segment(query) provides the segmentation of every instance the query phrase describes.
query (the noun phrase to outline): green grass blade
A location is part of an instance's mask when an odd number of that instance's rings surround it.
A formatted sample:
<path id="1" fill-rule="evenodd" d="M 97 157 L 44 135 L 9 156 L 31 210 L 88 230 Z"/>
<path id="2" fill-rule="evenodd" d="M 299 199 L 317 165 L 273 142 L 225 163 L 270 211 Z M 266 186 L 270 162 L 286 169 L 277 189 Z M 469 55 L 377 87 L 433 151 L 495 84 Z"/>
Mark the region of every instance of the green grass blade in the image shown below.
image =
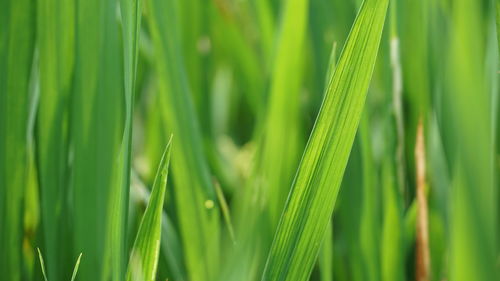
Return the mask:
<path id="1" fill-rule="evenodd" d="M 321 281 L 333 281 L 333 258 L 334 254 L 333 243 L 333 224 L 331 220 L 330 220 L 325 236 L 324 240 L 321 247 L 319 258 L 319 264 L 321 276 Z M 328 86 L 329 79 L 333 74 L 335 70 L 337 57 L 336 54 L 337 50 L 337 46 L 336 42 L 334 42 L 331 49 L 327 70 L 325 80 L 325 91 Z"/>
<path id="2" fill-rule="evenodd" d="M 499 54 L 500 52 L 500 0 L 496 0 L 496 18 L 497 36 L 497 41 L 498 45 L 497 45 L 499 49 Z"/>
<path id="3" fill-rule="evenodd" d="M 171 143 L 171 138 L 163 154 L 153 186 L 152 192 L 149 201 L 142 219 L 139 228 L 131 253 L 126 278 L 128 281 L 133 280 L 155 280 L 157 266 L 160 247 L 162 220 L 163 204 L 165 196 L 167 178 L 168 174 L 168 169 L 170 161 Z"/>
<path id="4" fill-rule="evenodd" d="M 327 228 L 324 240 L 322 244 L 319 256 L 320 278 L 321 281 L 333 281 L 333 271 L 334 259 L 333 246 L 334 248 L 333 241 L 333 225 L 331 220 Z"/>
<path id="5" fill-rule="evenodd" d="M 82 262 L 79 272 L 79 279 L 86 280 L 123 280 L 127 260 L 125 253 L 125 224 L 127 208 L 126 195 L 129 187 L 124 188 L 120 180 L 123 179 L 123 139 L 125 110 L 122 54 L 120 46 L 120 31 L 116 16 L 117 1 L 111 0 L 96 0 L 94 1 L 77 1 L 76 10 L 76 40 L 77 44 L 75 62 L 74 91 L 72 97 L 71 120 L 72 162 L 73 167 L 71 182 L 73 193 L 74 250 L 78 253 L 83 252 L 86 257 Z M 109 228 L 114 229 L 113 238 L 109 238 Z M 110 201 L 110 195 L 116 199 Z"/>
<path id="6" fill-rule="evenodd" d="M 496 40 L 488 31 L 493 25 L 493 3 L 470 0 L 456 0 L 451 10 L 453 22 L 447 61 L 448 77 L 444 103 L 446 116 L 445 147 L 447 147 L 451 173 L 450 208 L 452 215 L 450 221 L 450 235 L 449 280 L 494 280 L 497 275 L 498 265 L 496 247 L 498 240 L 496 210 L 498 202 L 496 200 L 498 191 L 494 183 L 493 150 L 493 97 L 494 83 L 490 83 L 490 73 L 497 71 L 497 64 L 488 65 L 489 49 L 496 44 L 488 44 L 492 40 Z M 494 82 L 498 79 L 496 75 Z"/>
<path id="7" fill-rule="evenodd" d="M 300 96 L 303 77 L 304 49 L 307 26 L 309 4 L 309 0 L 300 0 L 298 1 L 285 1 L 283 5 L 283 12 L 281 25 L 276 47 L 277 48 L 272 68 L 272 78 L 263 139 L 261 146 L 263 156 L 258 165 L 260 173 L 263 178 L 262 182 L 268 186 L 261 187 L 266 190 L 269 203 L 269 214 L 271 222 L 271 231 L 275 230 L 293 179 L 293 174 L 300 157 L 299 152 L 304 148 L 300 137 L 302 128 L 300 120 Z"/>
<path id="8" fill-rule="evenodd" d="M 384 201 L 383 208 L 383 220 L 381 236 L 381 280 L 388 281 L 399 281 L 404 280 L 403 270 L 404 266 L 403 230 L 403 224 L 400 198 L 397 198 L 400 194 L 395 180 L 396 176 L 395 165 L 390 157 L 384 163 L 382 169 L 382 180 Z"/>
<path id="9" fill-rule="evenodd" d="M 41 196 L 41 207 L 43 227 L 45 242 L 45 252 L 49 274 L 53 281 L 60 280 L 64 271 L 70 265 L 66 262 L 71 253 L 69 244 L 65 243 L 70 238 L 63 235 L 67 235 L 66 217 L 68 213 L 67 204 L 68 163 L 69 127 L 68 111 L 71 85 L 74 63 L 74 50 L 75 4 L 73 0 L 45 0 L 37 2 L 37 34 L 39 57 L 39 67 L 40 95 L 37 119 L 37 142 L 38 162 Z"/>
<path id="10" fill-rule="evenodd" d="M 34 45 L 35 3 L 30 0 L 22 0 L 18 1 L 1 1 L 0 7 L 0 156 L 0 270 L 2 279 L 16 281 L 21 280 L 22 264 L 22 257 L 23 219 L 22 215 L 23 205 L 23 195 L 27 183 L 26 179 L 28 175 L 28 121 L 30 101 L 29 83 L 31 71 Z"/>
<path id="11" fill-rule="evenodd" d="M 363 195 L 361 207 L 360 236 L 360 243 L 363 268 L 363 272 L 365 275 L 365 279 L 376 280 L 380 280 L 380 241 L 379 236 L 380 232 L 378 223 L 380 219 L 378 216 L 378 204 L 380 191 L 378 190 L 379 186 L 377 182 L 372 150 L 372 139 L 369 120 L 369 110 L 365 110 L 361 122 L 359 130 L 359 137 L 362 159 L 362 176 L 363 186 L 362 190 Z"/>
<path id="12" fill-rule="evenodd" d="M 366 0 L 361 8 L 342 53 L 336 70 L 330 81 L 328 89 L 309 141 L 307 145 L 280 222 L 268 259 L 262 280 L 294 280 L 299 281 L 308 279 L 315 262 L 326 228 L 331 217 L 343 175 L 358 126 L 377 54 L 388 4 L 388 0 Z"/>
<path id="13" fill-rule="evenodd" d="M 77 259 L 76 263 L 74 267 L 74 269 L 72 274 L 71 281 L 74 281 L 76 278 L 77 273 L 79 268 L 80 262 L 82 255 L 82 254 L 81 252 Z"/>
<path id="14" fill-rule="evenodd" d="M 159 77 L 158 84 L 161 103 L 166 129 L 175 135 L 177 142 L 172 151 L 172 163 L 173 167 L 175 203 L 188 276 L 192 280 L 214 280 L 219 268 L 219 207 L 215 205 L 216 199 L 213 185 L 210 175 L 206 157 L 203 153 L 203 148 L 201 132 L 191 98 L 189 86 L 184 66 L 181 59 L 183 57 L 176 25 L 178 8 L 174 0 L 148 0 L 148 24 L 156 54 L 155 68 Z"/>
<path id="15" fill-rule="evenodd" d="M 166 277 L 173 280 L 180 281 L 186 280 L 186 272 L 183 262 L 182 247 L 176 227 L 165 211 L 162 214 L 161 247 L 158 269 L 158 274 L 160 274 L 164 271 L 167 275 Z M 137 200 L 142 205 L 147 205 L 150 197 L 150 190 L 146 188 L 145 184 L 134 174 L 132 183 L 131 198 Z M 162 155 L 160 155 L 158 162 L 160 162 Z M 162 278 L 165 276 L 158 276 L 158 278 Z"/>
<path id="16" fill-rule="evenodd" d="M 132 119 L 133 115 L 136 78 L 136 73 L 138 58 L 138 50 L 140 29 L 142 0 L 137 0 L 129 1 L 125 0 L 121 0 L 120 5 L 122 21 L 123 56 L 125 116 L 123 133 L 118 158 L 116 162 L 118 168 L 115 171 L 111 188 L 108 205 L 107 239 L 107 254 L 111 261 L 111 267 L 106 269 L 104 276 L 110 273 L 113 280 L 118 281 L 123 280 L 126 259 L 124 257 L 126 254 L 125 243 L 129 196 L 130 178 L 130 166 L 132 135 Z"/>
<path id="17" fill-rule="evenodd" d="M 42 272 L 43 277 L 45 281 L 48 281 L 47 278 L 45 267 L 45 265 L 44 260 L 39 248 L 37 248 L 39 260 L 40 261 L 40 265 Z"/>

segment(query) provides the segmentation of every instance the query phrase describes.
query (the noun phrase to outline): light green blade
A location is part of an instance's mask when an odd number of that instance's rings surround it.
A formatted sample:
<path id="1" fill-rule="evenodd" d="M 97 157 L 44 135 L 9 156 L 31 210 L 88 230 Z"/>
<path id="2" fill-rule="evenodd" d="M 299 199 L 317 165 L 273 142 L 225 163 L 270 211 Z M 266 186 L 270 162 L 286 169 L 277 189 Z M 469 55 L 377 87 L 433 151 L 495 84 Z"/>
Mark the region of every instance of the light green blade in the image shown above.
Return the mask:
<path id="1" fill-rule="evenodd" d="M 27 184 L 28 160 L 28 119 L 30 102 L 29 85 L 34 46 L 35 14 L 35 3 L 31 0 L 0 1 L 0 230 L 0 270 L 2 279 L 16 281 L 20 280 L 22 269 L 22 259 L 23 219 L 22 214 L 24 190 Z"/>
<path id="2" fill-rule="evenodd" d="M 41 196 L 41 207 L 48 273 L 53 281 L 60 280 L 66 269 L 68 257 L 71 253 L 69 241 L 66 224 L 68 211 L 67 200 L 68 165 L 69 123 L 68 114 L 71 85 L 74 63 L 74 52 L 75 2 L 71 0 L 43 0 L 37 2 L 37 33 L 39 57 L 39 70 L 40 94 L 37 121 L 37 142 L 38 162 Z"/>
<path id="3" fill-rule="evenodd" d="M 305 145 L 302 136 L 303 128 L 301 123 L 301 97 L 304 73 L 303 69 L 308 17 L 309 0 L 283 0 L 281 22 L 276 44 L 276 51 L 272 64 L 269 98 L 265 113 L 257 128 L 258 155 L 253 167 L 253 172 L 244 189 L 240 188 L 236 204 L 236 217 L 240 223 L 236 225 L 240 243 L 247 246 L 237 245 L 233 254 L 236 257 L 230 260 L 238 261 L 236 266 L 231 262 L 225 264 L 223 279 L 229 280 L 250 279 L 261 274 L 269 248 L 291 185 L 296 167 L 300 158 L 300 153 Z M 262 235 L 254 235 L 247 229 L 258 229 L 262 229 Z M 265 216 L 270 218 L 265 220 L 259 219 Z M 264 6 L 263 2 L 254 4 Z M 241 251 L 250 251 L 245 254 Z"/>
<path id="4" fill-rule="evenodd" d="M 140 225 L 131 253 L 126 277 L 126 281 L 135 280 L 151 281 L 155 279 L 160 247 L 162 220 L 163 203 L 165 197 L 166 185 L 170 160 L 171 146 L 171 138 L 163 154 L 154 183 L 151 195 Z"/>
<path id="5" fill-rule="evenodd" d="M 497 64 L 488 64 L 492 60 L 490 54 L 497 54 L 497 50 L 491 48 L 496 45 L 491 43 L 497 40 L 487 31 L 494 26 L 494 6 L 492 1 L 456 0 L 451 10 L 453 21 L 447 66 L 448 78 L 443 106 L 446 110 L 444 138 L 447 147 L 451 173 L 450 208 L 451 213 L 450 226 L 450 234 L 449 279 L 458 281 L 465 280 L 493 280 L 498 278 L 498 257 L 496 251 L 498 237 L 497 228 L 498 220 L 496 216 L 498 192 L 494 182 L 493 149 L 493 119 L 494 89 L 498 74 L 492 82 L 491 74 L 497 71 Z"/>
<path id="6" fill-rule="evenodd" d="M 382 169 L 382 186 L 384 199 L 383 210 L 383 221 L 381 235 L 381 280 L 392 281 L 399 281 L 404 280 L 404 261 L 403 232 L 401 204 L 399 194 L 395 180 L 395 170 L 392 158 L 387 157 L 388 159 L 384 161 Z"/>
<path id="7" fill-rule="evenodd" d="M 202 280 L 213 281 L 218 271 L 219 263 L 219 249 L 220 215 L 216 200 L 214 189 L 202 143 L 201 132 L 191 98 L 190 90 L 185 69 L 181 59 L 183 55 L 177 30 L 177 15 L 178 9 L 176 1 L 170 0 L 148 0 L 148 23 L 154 48 L 155 57 L 154 66 L 158 76 L 158 85 L 163 116 L 164 126 L 169 133 L 173 133 L 178 141 L 172 151 L 175 203 L 188 276 L 192 280 Z"/>
<path id="8" fill-rule="evenodd" d="M 342 178 L 358 126 L 377 54 L 388 4 L 388 0 L 366 0 L 362 6 L 353 26 L 341 56 L 336 70 L 332 77 L 324 100 L 306 148 L 281 219 L 268 259 L 262 280 L 293 280 L 297 281 L 306 280 L 310 275 L 329 221 L 331 217 Z"/>
<path id="9" fill-rule="evenodd" d="M 319 257 L 318 263 L 320 268 L 321 277 L 321 281 L 333 281 L 333 258 L 334 254 L 333 243 L 333 224 L 331 220 L 328 224 L 324 240 L 321 247 Z M 335 70 L 336 64 L 336 58 L 337 46 L 335 42 L 332 46 L 329 59 L 325 80 L 325 90 L 328 86 L 329 79 L 333 74 Z"/>
<path id="10" fill-rule="evenodd" d="M 301 115 L 301 90 L 303 77 L 304 49 L 307 27 L 309 0 L 302 0 L 294 1 L 290 0 L 283 3 L 283 16 L 277 42 L 272 74 L 272 78 L 263 139 L 261 145 L 262 157 L 257 164 L 262 179 L 263 189 L 269 201 L 269 215 L 271 222 L 271 231 L 275 230 L 281 214 L 294 174 L 303 146 L 300 135 L 302 130 L 300 115 Z"/>
<path id="11" fill-rule="evenodd" d="M 47 278 L 45 267 L 45 265 L 44 260 L 39 248 L 37 248 L 39 260 L 40 262 L 40 266 L 42 271 L 42 275 L 45 281 L 48 281 Z"/>
<path id="12" fill-rule="evenodd" d="M 71 281 L 74 281 L 76 278 L 77 273 L 79 268 L 80 262 L 82 255 L 82 254 L 81 252 L 77 259 L 76 263 L 74 267 L 74 269 L 72 274 Z"/>

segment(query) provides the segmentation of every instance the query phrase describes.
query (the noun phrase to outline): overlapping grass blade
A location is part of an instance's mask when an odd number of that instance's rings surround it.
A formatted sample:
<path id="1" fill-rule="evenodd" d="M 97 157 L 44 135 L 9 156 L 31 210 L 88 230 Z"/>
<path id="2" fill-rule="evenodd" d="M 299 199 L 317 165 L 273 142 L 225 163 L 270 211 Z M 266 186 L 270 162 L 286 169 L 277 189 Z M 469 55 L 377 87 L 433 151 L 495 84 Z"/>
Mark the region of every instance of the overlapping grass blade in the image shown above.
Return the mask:
<path id="1" fill-rule="evenodd" d="M 126 280 L 155 280 L 160 248 L 162 221 L 163 204 L 165 196 L 166 185 L 170 160 L 171 142 L 171 138 L 163 154 L 153 186 L 152 192 L 147 206 L 139 227 L 134 244 L 131 251 L 130 259 L 127 271 Z"/>
<path id="2" fill-rule="evenodd" d="M 125 239 L 126 197 L 129 188 L 121 184 L 122 174 L 125 169 L 121 166 L 124 125 L 124 99 L 123 64 L 119 38 L 120 31 L 116 16 L 116 0 L 76 1 L 76 49 L 74 87 L 71 112 L 72 172 L 71 184 L 73 188 L 74 230 L 74 246 L 77 253 L 83 252 L 86 257 L 82 262 L 78 277 L 85 280 L 122 280 L 125 273 L 126 260 L 125 249 Z M 110 243 L 108 228 L 112 228 L 114 236 Z M 110 201 L 110 196 L 116 196 L 116 200 Z M 112 247 L 107 246 L 112 242 Z M 117 201 L 121 203 L 112 204 Z"/>
<path id="3" fill-rule="evenodd" d="M 293 174 L 300 157 L 298 153 L 304 148 L 300 137 L 302 129 L 300 118 L 300 98 L 303 75 L 304 56 L 303 56 L 309 8 L 309 0 L 301 0 L 297 1 L 285 1 L 279 35 L 276 45 L 276 53 L 272 67 L 272 77 L 269 100 L 266 114 L 264 134 L 261 146 L 261 159 L 257 164 L 259 171 L 257 176 L 262 177 L 263 190 L 269 205 L 269 215 L 271 222 L 271 230 L 274 231 L 282 211 L 293 178 Z"/>
<path id="4" fill-rule="evenodd" d="M 363 198 L 361 208 L 360 235 L 361 256 L 363 267 L 364 279 L 380 280 L 380 225 L 377 223 L 381 220 L 378 215 L 378 204 L 380 191 L 376 190 L 380 187 L 377 183 L 375 167 L 372 152 L 372 138 L 369 125 L 369 110 L 365 110 L 363 114 L 359 131 L 359 139 L 360 143 L 362 160 Z"/>
<path id="5" fill-rule="evenodd" d="M 319 264 L 321 276 L 322 281 L 333 281 L 333 258 L 334 254 L 333 243 L 333 224 L 331 220 L 328 224 L 324 240 L 321 247 L 319 258 Z M 336 55 L 337 50 L 337 46 L 335 42 L 334 42 L 331 50 L 327 70 L 325 78 L 325 92 L 328 86 L 329 79 L 333 74 L 335 70 L 337 56 Z"/>
<path id="6" fill-rule="evenodd" d="M 125 111 L 124 125 L 118 157 L 114 160 L 117 168 L 114 172 L 112 180 L 108 205 L 107 234 L 106 253 L 111 262 L 110 274 L 113 280 L 119 281 L 123 279 L 125 267 L 124 267 L 126 252 L 125 244 L 130 180 L 130 175 L 132 140 L 132 122 L 134 103 L 134 96 L 136 81 L 136 72 L 138 60 L 138 51 L 142 5 L 142 0 L 136 0 L 130 1 L 124 0 L 120 0 L 120 6 L 122 25 L 123 47 L 123 67 Z M 109 272 L 104 272 L 105 277 Z"/>
<path id="7" fill-rule="evenodd" d="M 340 58 L 337 68 L 330 81 L 328 89 L 309 141 L 307 145 L 280 222 L 268 259 L 262 280 L 305 280 L 309 277 L 328 223 L 332 215 L 333 209 L 361 115 L 366 95 L 377 54 L 388 3 L 386 0 L 366 0 L 362 5 Z"/>
<path id="8" fill-rule="evenodd" d="M 147 4 L 148 21 L 156 58 L 155 67 L 159 78 L 158 83 L 159 91 L 166 129 L 175 135 L 177 142 L 172 151 L 172 162 L 173 168 L 175 201 L 185 257 L 185 261 L 189 279 L 213 281 L 218 271 L 219 249 L 219 207 L 215 204 L 216 198 L 201 140 L 201 132 L 191 99 L 185 68 L 182 62 L 182 53 L 176 26 L 178 8 L 173 0 L 148 0 Z"/>
<path id="9" fill-rule="evenodd" d="M 64 271 L 70 268 L 68 262 L 71 253 L 70 244 L 62 244 L 61 241 L 68 241 L 68 208 L 67 204 L 68 186 L 68 170 L 69 122 L 68 114 L 70 94 L 74 62 L 74 49 L 75 4 L 73 0 L 68 1 L 54 0 L 37 1 L 37 39 L 39 55 L 39 68 L 40 94 L 37 121 L 37 142 L 38 162 L 41 196 L 41 207 L 47 265 L 49 275 L 53 281 L 60 280 Z"/>
<path id="10" fill-rule="evenodd" d="M 22 265 L 21 255 L 23 221 L 22 213 L 23 207 L 23 194 L 27 184 L 28 160 L 28 120 L 30 101 L 29 85 L 34 47 L 35 2 L 30 0 L 21 0 L 19 1 L 1 1 L 0 6 L 0 138 L 0 229 L 0 266 L 1 278 L 14 281 L 21 280 Z"/>
<path id="11" fill-rule="evenodd" d="M 237 219 L 240 223 L 236 225 L 237 239 L 241 245 L 236 245 L 231 254 L 243 260 L 236 265 L 231 261 L 227 263 L 222 278 L 228 280 L 252 280 L 261 273 L 269 247 L 293 178 L 293 174 L 299 159 L 299 153 L 303 148 L 300 99 L 303 76 L 304 54 L 307 26 L 309 0 L 284 1 L 279 30 L 276 41 L 276 51 L 271 66 L 271 76 L 269 98 L 264 114 L 258 116 L 258 123 L 256 127 L 257 155 L 252 168 L 252 174 L 244 189 L 239 189 L 235 202 Z M 248 229 L 261 228 L 263 233 L 258 236 L 253 235 Z M 254 4 L 265 13 L 265 4 L 258 2 Z M 236 260 L 235 257 L 228 260 Z M 267 25 L 271 23 L 260 23 Z"/>

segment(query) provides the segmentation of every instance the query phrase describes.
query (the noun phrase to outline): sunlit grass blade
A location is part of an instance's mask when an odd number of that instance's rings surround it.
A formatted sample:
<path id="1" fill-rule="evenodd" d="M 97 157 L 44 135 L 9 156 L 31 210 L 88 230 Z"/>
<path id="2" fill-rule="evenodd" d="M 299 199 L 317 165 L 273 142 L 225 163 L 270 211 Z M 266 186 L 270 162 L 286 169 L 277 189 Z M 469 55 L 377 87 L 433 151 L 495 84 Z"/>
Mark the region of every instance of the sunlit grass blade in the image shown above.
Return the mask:
<path id="1" fill-rule="evenodd" d="M 172 168 L 174 184 L 175 203 L 188 276 L 192 280 L 202 280 L 213 281 L 218 271 L 219 263 L 219 209 L 217 204 L 213 185 L 210 175 L 206 157 L 203 151 L 201 131 L 191 98 L 190 89 L 187 79 L 186 71 L 181 59 L 182 53 L 177 26 L 177 19 L 178 8 L 174 0 L 147 0 L 148 27 L 150 31 L 156 58 L 154 66 L 158 76 L 158 85 L 162 109 L 164 125 L 167 131 L 174 134 L 177 141 L 172 150 Z"/>
<path id="2" fill-rule="evenodd" d="M 299 281 L 308 279 L 315 262 L 326 228 L 331 217 L 340 185 L 361 116 L 369 84 L 377 55 L 388 3 L 388 0 L 366 0 L 363 4 L 352 28 L 336 69 L 330 80 L 328 89 L 305 151 L 278 227 L 263 275 L 262 280 L 294 280 Z"/>
<path id="3" fill-rule="evenodd" d="M 39 260 L 40 261 L 40 265 L 42 272 L 43 277 L 45 281 L 49 281 L 47 280 L 47 276 L 45 266 L 44 260 L 39 248 L 37 248 Z"/>
<path id="4" fill-rule="evenodd" d="M 153 186 L 151 195 L 147 206 L 139 227 L 134 244 L 131 251 L 130 260 L 127 271 L 126 280 L 155 280 L 160 246 L 162 223 L 163 202 L 164 202 L 168 173 L 168 169 L 170 161 L 170 155 L 172 140 L 170 139 L 163 154 Z"/>
<path id="5" fill-rule="evenodd" d="M 333 224 L 331 220 L 330 220 L 320 251 L 319 260 L 319 264 L 321 276 L 321 281 L 333 281 L 333 258 L 334 254 L 333 243 Z M 325 90 L 328 88 L 329 79 L 333 74 L 335 70 L 336 64 L 337 54 L 337 44 L 338 43 L 334 42 L 331 49 L 327 70 L 325 78 Z"/>
<path id="6" fill-rule="evenodd" d="M 78 271 L 80 263 L 81 257 L 82 257 L 82 253 L 80 253 L 80 255 L 78 257 L 74 267 L 71 279 L 71 281 L 74 281 L 76 278 Z"/>
<path id="7" fill-rule="evenodd" d="M 332 223 L 330 222 L 327 227 L 327 228 L 324 240 L 322 244 L 319 256 L 319 262 L 321 281 L 330 281 L 334 280 L 333 277 L 334 254 L 333 249 L 334 245 L 333 244 L 333 234 Z"/>
<path id="8" fill-rule="evenodd" d="M 284 1 L 282 19 L 276 44 L 276 52 L 272 67 L 272 77 L 269 98 L 264 127 L 263 138 L 260 149 L 261 158 L 257 165 L 259 174 L 254 176 L 262 177 L 262 181 L 265 198 L 263 200 L 269 202 L 269 215 L 271 222 L 271 232 L 275 229 L 280 217 L 300 155 L 299 154 L 303 147 L 303 142 L 300 137 L 302 130 L 300 119 L 301 108 L 300 97 L 303 78 L 304 49 L 309 7 L 309 0 L 300 0 L 296 1 Z"/>
<path id="9" fill-rule="evenodd" d="M 21 280 L 22 265 L 23 215 L 23 195 L 27 184 L 28 168 L 28 120 L 30 101 L 29 83 L 30 79 L 34 47 L 35 32 L 35 2 L 30 0 L 22 0 L 18 1 L 1 1 L 0 6 L 0 274 L 2 279 L 14 281 Z"/>
<path id="10" fill-rule="evenodd" d="M 161 244 L 160 255 L 157 274 L 166 273 L 166 277 L 170 280 L 182 281 L 186 280 L 186 272 L 183 261 L 182 247 L 176 226 L 173 223 L 171 219 L 164 210 L 162 214 Z M 150 197 L 150 191 L 133 172 L 131 196 L 132 199 L 136 199 L 142 205 L 147 205 Z M 164 155 L 160 155 L 159 162 Z M 159 279 L 165 276 L 158 276 Z"/>
<path id="11" fill-rule="evenodd" d="M 227 263 L 226 271 L 233 271 L 225 274 L 251 279 L 249 276 L 260 274 L 264 265 L 266 256 L 292 181 L 294 172 L 300 157 L 299 153 L 303 148 L 300 100 L 303 77 L 304 51 L 307 27 L 309 0 L 289 1 L 283 1 L 280 26 L 275 42 L 276 50 L 271 65 L 271 77 L 268 102 L 263 117 L 258 116 L 257 133 L 258 151 L 251 178 L 246 184 L 246 188 L 241 190 L 238 199 L 236 216 L 241 223 L 237 225 L 237 238 L 240 243 L 248 243 L 248 247 L 236 247 L 233 255 L 246 257 L 250 259 L 242 261 L 237 267 Z M 264 235 L 254 236 L 247 229 L 254 229 L 260 224 L 269 224 L 262 229 Z M 251 244 L 257 244 L 260 248 L 259 254 L 255 254 L 255 246 Z M 264 8 L 264 3 L 255 3 L 259 5 Z M 240 253 L 244 250 L 251 251 L 248 253 Z"/>

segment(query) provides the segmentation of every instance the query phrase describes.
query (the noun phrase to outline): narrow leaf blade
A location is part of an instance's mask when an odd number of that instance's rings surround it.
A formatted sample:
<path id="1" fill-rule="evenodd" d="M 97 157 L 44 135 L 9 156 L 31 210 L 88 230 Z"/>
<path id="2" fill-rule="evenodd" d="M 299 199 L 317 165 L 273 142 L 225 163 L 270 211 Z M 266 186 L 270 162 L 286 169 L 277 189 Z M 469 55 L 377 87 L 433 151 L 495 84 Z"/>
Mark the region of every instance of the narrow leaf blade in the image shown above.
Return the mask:
<path id="1" fill-rule="evenodd" d="M 340 185 L 360 119 L 377 54 L 388 4 L 388 0 L 366 0 L 363 4 L 349 35 L 337 68 L 332 77 L 315 125 L 306 148 L 281 219 L 268 259 L 262 280 L 306 280 L 312 271 L 326 228 L 331 217 Z"/>
<path id="2" fill-rule="evenodd" d="M 165 194 L 169 163 L 170 163 L 171 139 L 166 147 L 158 169 L 150 199 L 140 225 L 132 250 L 129 264 L 127 272 L 127 280 L 155 280 L 160 245 L 162 220 L 162 213 Z"/>

